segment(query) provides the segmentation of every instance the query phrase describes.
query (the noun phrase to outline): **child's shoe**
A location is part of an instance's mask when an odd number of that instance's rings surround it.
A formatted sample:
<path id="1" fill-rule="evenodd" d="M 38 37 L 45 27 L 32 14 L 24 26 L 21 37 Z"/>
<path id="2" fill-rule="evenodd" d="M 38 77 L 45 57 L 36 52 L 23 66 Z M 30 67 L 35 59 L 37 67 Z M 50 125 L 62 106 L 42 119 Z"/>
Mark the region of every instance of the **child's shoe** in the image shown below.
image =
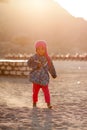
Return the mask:
<path id="1" fill-rule="evenodd" d="M 52 105 L 49 103 L 47 103 L 47 107 L 50 109 L 52 109 Z"/>

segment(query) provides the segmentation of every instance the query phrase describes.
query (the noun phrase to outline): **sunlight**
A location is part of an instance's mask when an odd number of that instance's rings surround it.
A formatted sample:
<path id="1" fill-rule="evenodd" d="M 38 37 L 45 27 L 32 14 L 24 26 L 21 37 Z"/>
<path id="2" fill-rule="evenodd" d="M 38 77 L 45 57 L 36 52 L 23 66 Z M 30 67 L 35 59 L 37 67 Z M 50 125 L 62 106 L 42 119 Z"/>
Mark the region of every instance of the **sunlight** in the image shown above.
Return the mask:
<path id="1" fill-rule="evenodd" d="M 73 15 L 73 14 L 78 15 L 79 14 L 79 10 L 78 7 L 79 9 L 78 2 L 75 0 L 76 1 L 67 0 L 54 0 L 57 2 L 64 8 L 67 10 Z M 80 1 L 79 4 L 80 6 Z"/>
<path id="2" fill-rule="evenodd" d="M 42 8 L 46 5 L 46 0 L 33 0 L 31 1 L 31 5 L 32 5 L 37 8 L 39 7 Z"/>
<path id="3" fill-rule="evenodd" d="M 33 17 L 37 17 L 38 14 L 41 18 L 43 14 L 47 9 L 47 0 L 11 0 L 10 5 L 11 3 L 12 8 L 14 8 L 15 9 L 16 7 L 16 11 L 17 9 L 19 13 L 19 11 L 22 12 L 22 15 L 25 16 L 28 14 L 30 14 L 31 11 L 32 13 L 32 17 L 35 16 Z"/>
<path id="4" fill-rule="evenodd" d="M 34 9 L 40 9 L 38 10 L 45 8 L 46 4 L 46 0 L 15 0 L 17 1 L 13 1 L 15 5 L 16 4 L 18 6 L 23 7 L 21 8 L 26 8 L 30 7 Z"/>
<path id="5" fill-rule="evenodd" d="M 58 3 L 70 13 L 74 16 L 77 17 L 84 17 L 82 18 L 87 19 L 87 12 L 86 14 L 87 10 L 87 6 L 86 8 L 87 4 L 87 0 L 53 0 Z"/>

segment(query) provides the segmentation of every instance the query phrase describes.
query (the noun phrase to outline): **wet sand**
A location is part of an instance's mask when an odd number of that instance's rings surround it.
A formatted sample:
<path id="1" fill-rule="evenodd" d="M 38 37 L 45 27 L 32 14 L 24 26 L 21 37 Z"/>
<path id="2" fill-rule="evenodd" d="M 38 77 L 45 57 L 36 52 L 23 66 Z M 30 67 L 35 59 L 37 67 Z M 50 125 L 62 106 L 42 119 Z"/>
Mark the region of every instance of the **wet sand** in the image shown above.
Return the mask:
<path id="1" fill-rule="evenodd" d="M 38 107 L 33 109 L 32 104 L 32 85 L 28 80 L 28 78 L 10 77 L 8 77 L 0 76 L 0 130 L 87 130 L 87 62 L 66 62 L 58 61 L 60 62 L 55 61 L 54 64 L 56 68 L 58 77 L 55 79 L 50 78 L 50 82 L 49 86 L 51 97 L 51 101 L 53 106 L 52 110 L 48 109 L 44 101 L 44 97 L 42 91 L 40 90 L 39 96 Z"/>

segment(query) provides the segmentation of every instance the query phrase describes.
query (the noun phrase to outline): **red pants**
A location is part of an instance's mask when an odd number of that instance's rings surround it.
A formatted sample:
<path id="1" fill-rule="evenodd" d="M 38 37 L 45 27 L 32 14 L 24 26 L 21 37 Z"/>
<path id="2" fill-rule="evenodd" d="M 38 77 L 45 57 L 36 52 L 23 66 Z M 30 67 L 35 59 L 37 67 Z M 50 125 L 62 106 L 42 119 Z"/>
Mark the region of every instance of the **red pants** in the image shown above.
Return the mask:
<path id="1" fill-rule="evenodd" d="M 50 95 L 48 87 L 48 85 L 46 86 L 42 86 L 38 84 L 33 84 L 33 103 L 36 103 L 38 100 L 38 94 L 41 87 L 42 89 L 44 94 L 45 100 L 46 103 L 50 103 Z"/>

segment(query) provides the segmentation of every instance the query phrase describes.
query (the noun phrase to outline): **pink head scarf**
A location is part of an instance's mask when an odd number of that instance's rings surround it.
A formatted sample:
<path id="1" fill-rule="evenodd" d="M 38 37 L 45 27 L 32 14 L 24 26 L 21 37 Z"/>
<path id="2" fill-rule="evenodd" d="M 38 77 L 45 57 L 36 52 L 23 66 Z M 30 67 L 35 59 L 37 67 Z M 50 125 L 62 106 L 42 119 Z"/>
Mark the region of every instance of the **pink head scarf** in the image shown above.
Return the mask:
<path id="1" fill-rule="evenodd" d="M 50 58 L 47 51 L 47 46 L 46 41 L 42 40 L 38 41 L 35 42 L 35 47 L 36 49 L 41 46 L 42 47 L 45 49 L 45 56 L 47 60 L 49 65 L 50 65 Z"/>

